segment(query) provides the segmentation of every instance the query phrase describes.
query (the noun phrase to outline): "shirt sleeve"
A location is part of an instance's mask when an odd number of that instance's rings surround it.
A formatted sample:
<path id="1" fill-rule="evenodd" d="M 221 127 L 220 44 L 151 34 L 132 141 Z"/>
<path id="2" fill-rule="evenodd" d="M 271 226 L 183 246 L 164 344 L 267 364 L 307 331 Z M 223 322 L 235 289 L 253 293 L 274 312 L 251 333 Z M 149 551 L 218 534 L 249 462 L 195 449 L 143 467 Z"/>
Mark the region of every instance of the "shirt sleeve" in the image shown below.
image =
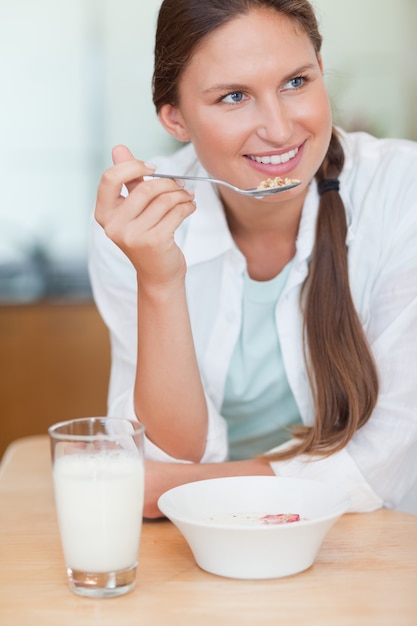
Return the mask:
<path id="1" fill-rule="evenodd" d="M 300 456 L 290 460 L 270 463 L 274 472 L 282 476 L 295 476 L 314 479 L 338 485 L 346 491 L 351 501 L 351 511 L 369 511 L 382 506 L 397 508 L 401 502 L 417 485 L 417 244 L 417 207 L 415 202 L 408 207 L 415 207 L 402 215 L 396 215 L 397 224 L 391 224 L 378 251 L 377 270 L 364 292 L 369 300 L 365 328 L 378 369 L 380 388 L 377 404 L 372 415 L 366 424 L 357 431 L 345 449 L 326 458 Z M 363 266 L 357 270 L 364 272 Z M 414 508 L 417 514 L 417 501 Z"/>
<path id="2" fill-rule="evenodd" d="M 91 232 L 89 263 L 89 271 L 95 301 L 100 313 L 110 332 L 111 354 L 111 368 L 107 412 L 109 416 L 129 419 L 134 421 L 138 419 L 135 412 L 133 399 L 136 367 L 137 313 L 136 277 L 131 263 L 123 253 L 106 235 L 97 222 L 93 220 Z M 225 422 L 218 414 L 210 400 L 206 395 L 208 410 L 208 431 L 205 450 L 200 462 L 215 462 L 224 461 L 227 456 L 227 435 Z M 145 432 L 145 456 L 152 460 L 168 462 L 183 461 L 170 456 L 148 439 Z"/>
<path id="3" fill-rule="evenodd" d="M 274 473 L 279 476 L 298 478 L 323 482 L 333 485 L 343 490 L 350 499 L 349 512 L 369 512 L 382 507 L 384 503 L 382 499 L 371 487 L 359 470 L 353 459 L 345 449 L 324 458 L 301 455 L 286 461 L 271 462 L 270 465 Z M 288 446 L 288 444 L 284 444 L 278 448 L 270 451 L 271 453 Z"/>

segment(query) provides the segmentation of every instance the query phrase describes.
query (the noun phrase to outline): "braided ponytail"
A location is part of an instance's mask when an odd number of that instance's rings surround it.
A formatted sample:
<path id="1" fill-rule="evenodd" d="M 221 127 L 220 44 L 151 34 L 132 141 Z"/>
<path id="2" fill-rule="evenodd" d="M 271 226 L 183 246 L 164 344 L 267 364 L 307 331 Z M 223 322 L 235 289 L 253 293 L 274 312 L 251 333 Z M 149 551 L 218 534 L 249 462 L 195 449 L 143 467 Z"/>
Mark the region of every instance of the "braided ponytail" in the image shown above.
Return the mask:
<path id="1" fill-rule="evenodd" d="M 315 421 L 313 426 L 298 426 L 293 433 L 298 442 L 290 450 L 268 456 L 268 460 L 282 460 L 302 453 L 324 455 L 329 455 L 345 447 L 359 427 L 365 424 L 370 417 L 376 403 L 378 392 L 378 377 L 372 355 L 352 300 L 349 283 L 346 243 L 347 227 L 344 205 L 335 184 L 344 165 L 344 152 L 334 129 L 326 157 L 315 178 L 322 190 L 316 228 L 316 239 L 309 273 L 302 290 L 304 316 L 305 354 L 315 409 Z"/>

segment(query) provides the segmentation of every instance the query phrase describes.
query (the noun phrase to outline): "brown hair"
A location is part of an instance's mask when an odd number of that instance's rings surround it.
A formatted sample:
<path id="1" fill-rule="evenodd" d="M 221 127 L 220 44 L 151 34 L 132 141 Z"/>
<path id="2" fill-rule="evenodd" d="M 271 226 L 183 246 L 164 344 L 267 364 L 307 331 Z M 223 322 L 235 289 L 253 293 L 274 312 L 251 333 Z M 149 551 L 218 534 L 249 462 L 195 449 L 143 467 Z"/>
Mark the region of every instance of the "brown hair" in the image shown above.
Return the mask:
<path id="1" fill-rule="evenodd" d="M 316 227 L 316 238 L 308 276 L 303 286 L 301 303 L 304 317 L 305 355 L 315 410 L 315 418 L 313 426 L 298 426 L 292 431 L 297 441 L 290 449 L 268 456 L 268 460 L 280 460 L 304 453 L 312 455 L 328 455 L 341 449 L 348 443 L 356 431 L 369 419 L 376 403 L 378 392 L 377 372 L 369 346 L 353 303 L 349 282 L 346 239 L 347 233 L 346 212 L 338 190 L 329 190 L 321 196 Z M 307 0 L 164 0 L 159 13 L 155 46 L 155 62 L 153 80 L 153 97 L 157 112 L 164 103 L 178 105 L 177 87 L 182 72 L 202 39 L 217 28 L 238 16 L 259 8 L 271 8 L 294 20 L 308 35 L 318 56 L 320 52 L 322 40 L 313 8 Z M 316 175 L 317 182 L 338 178 L 344 166 L 344 152 L 337 133 L 333 131 L 327 154 Z"/>
<path id="2" fill-rule="evenodd" d="M 318 29 L 314 12 L 309 2 L 302 0 L 164 0 L 160 8 L 155 39 L 153 84 L 153 101 L 157 111 L 166 103 L 178 105 L 178 94 L 177 90 L 180 77 L 188 62 L 203 39 L 217 28 L 237 17 L 258 8 L 270 8 L 280 12 L 295 20 L 309 36 L 317 53 L 320 51 L 322 39 Z"/>

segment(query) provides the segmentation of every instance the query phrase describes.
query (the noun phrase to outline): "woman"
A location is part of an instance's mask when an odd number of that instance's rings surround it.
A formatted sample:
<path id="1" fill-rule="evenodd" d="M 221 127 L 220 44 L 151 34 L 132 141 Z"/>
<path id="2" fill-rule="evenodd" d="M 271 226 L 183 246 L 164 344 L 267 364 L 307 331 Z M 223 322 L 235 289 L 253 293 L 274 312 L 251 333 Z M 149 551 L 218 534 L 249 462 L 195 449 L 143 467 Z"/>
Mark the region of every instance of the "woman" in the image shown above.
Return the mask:
<path id="1" fill-rule="evenodd" d="M 113 149 L 114 166 L 105 172 L 99 186 L 93 233 L 90 270 L 96 301 L 111 334 L 112 350 L 109 414 L 141 419 L 147 429 L 147 474 L 145 517 L 157 517 L 157 497 L 171 486 L 199 479 L 230 475 L 271 474 L 317 479 L 340 485 L 351 497 L 351 511 L 368 511 L 383 506 L 396 506 L 417 480 L 417 396 L 415 392 L 417 365 L 417 145 L 407 141 L 377 140 L 365 134 L 350 135 L 333 127 L 320 53 L 321 39 L 310 3 L 302 0 L 164 0 L 160 10 L 156 39 L 153 95 L 160 122 L 185 148 L 152 164 L 137 160 L 124 145 Z M 249 189 L 272 175 L 300 179 L 300 186 L 268 199 L 251 199 L 224 187 L 200 183 L 185 187 L 179 180 L 150 178 L 155 173 L 210 175 Z"/>

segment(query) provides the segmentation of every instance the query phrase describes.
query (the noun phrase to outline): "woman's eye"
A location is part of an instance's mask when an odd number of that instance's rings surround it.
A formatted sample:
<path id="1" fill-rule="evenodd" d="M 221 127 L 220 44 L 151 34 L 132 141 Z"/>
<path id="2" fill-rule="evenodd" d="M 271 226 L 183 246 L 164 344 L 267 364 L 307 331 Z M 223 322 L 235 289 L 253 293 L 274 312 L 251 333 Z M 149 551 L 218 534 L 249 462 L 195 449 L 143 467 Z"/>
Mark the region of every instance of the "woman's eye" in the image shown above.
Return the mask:
<path id="1" fill-rule="evenodd" d="M 222 102 L 233 104 L 237 104 L 243 101 L 245 97 L 243 93 L 239 91 L 238 91 L 227 94 L 226 96 L 222 97 Z"/>
<path id="2" fill-rule="evenodd" d="M 303 86 L 303 85 L 306 81 L 305 77 L 301 76 L 299 76 L 294 78 L 289 81 L 284 85 L 284 89 L 297 89 Z"/>

